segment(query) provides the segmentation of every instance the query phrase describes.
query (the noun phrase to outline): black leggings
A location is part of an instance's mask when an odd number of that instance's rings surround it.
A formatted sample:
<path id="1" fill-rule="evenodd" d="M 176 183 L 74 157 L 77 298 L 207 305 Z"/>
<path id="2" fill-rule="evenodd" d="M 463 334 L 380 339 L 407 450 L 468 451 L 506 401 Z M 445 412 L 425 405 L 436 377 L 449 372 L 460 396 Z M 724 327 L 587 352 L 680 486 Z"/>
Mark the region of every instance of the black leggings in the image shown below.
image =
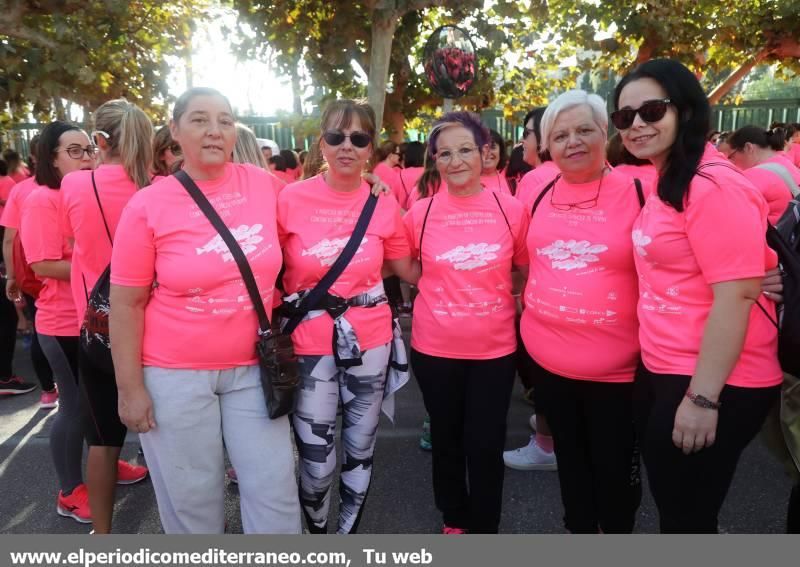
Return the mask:
<path id="1" fill-rule="evenodd" d="M 566 529 L 573 533 L 632 533 L 642 494 L 639 459 L 633 420 L 633 383 L 601 382 L 566 378 L 539 368 L 540 382 L 538 387 L 545 404 L 544 414 L 551 428 L 557 460 L 562 500 L 565 510 L 564 521 Z"/>
<path id="2" fill-rule="evenodd" d="M 42 350 L 38 335 L 35 329 L 35 317 L 36 313 L 35 300 L 31 295 L 23 294 L 25 302 L 23 310 L 28 319 L 34 327 L 32 335 L 30 354 L 35 373 L 43 391 L 50 391 L 55 388 L 55 384 L 52 370 L 47 359 Z"/>
<path id="3" fill-rule="evenodd" d="M 472 533 L 497 533 L 501 515 L 504 468 L 502 455 L 505 441 L 507 415 L 515 373 L 515 354 L 487 360 L 452 359 L 432 356 L 411 350 L 411 363 L 422 392 L 426 409 L 430 417 L 434 495 L 437 508 L 442 512 L 444 523 L 449 526 L 466 529 Z"/>
<path id="4" fill-rule="evenodd" d="M 772 405 L 778 401 L 780 386 L 764 388 L 745 388 L 726 385 L 721 391 L 716 440 L 712 446 L 686 456 L 674 445 L 672 439 L 675 415 L 691 380 L 691 376 L 655 374 L 640 366 L 635 382 L 634 403 L 636 427 L 651 491 L 657 505 L 662 533 L 718 533 L 718 514 L 731 484 L 741 453 L 759 431 Z"/>
<path id="5" fill-rule="evenodd" d="M 13 304 L 5 295 L 5 278 L 0 278 L 0 314 L 0 378 L 6 379 L 13 375 L 13 361 L 16 343 L 18 316 L 15 308 Z"/>

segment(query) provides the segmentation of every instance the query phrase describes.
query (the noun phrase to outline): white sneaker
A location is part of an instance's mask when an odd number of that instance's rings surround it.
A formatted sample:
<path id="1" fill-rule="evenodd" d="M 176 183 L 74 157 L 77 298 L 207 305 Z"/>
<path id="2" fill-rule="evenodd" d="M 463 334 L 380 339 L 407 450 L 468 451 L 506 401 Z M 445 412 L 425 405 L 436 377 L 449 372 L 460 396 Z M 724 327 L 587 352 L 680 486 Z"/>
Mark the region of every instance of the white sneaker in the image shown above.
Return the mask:
<path id="1" fill-rule="evenodd" d="M 516 449 L 504 452 L 503 457 L 505 465 L 511 469 L 527 471 L 557 471 L 557 464 L 555 454 L 546 452 L 536 444 L 535 436 L 532 435 L 529 442 L 526 446 Z"/>

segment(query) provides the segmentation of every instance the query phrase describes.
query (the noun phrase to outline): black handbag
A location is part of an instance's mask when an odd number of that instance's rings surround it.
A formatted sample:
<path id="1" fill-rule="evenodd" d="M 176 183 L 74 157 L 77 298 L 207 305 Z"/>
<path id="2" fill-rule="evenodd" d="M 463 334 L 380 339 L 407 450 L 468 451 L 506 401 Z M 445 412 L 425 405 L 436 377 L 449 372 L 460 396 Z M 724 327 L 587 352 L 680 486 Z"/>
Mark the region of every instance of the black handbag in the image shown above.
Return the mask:
<path id="1" fill-rule="evenodd" d="M 228 228 L 202 192 L 184 170 L 175 173 L 175 177 L 184 187 L 227 245 L 238 266 L 259 319 L 258 339 L 256 343 L 256 351 L 259 361 L 262 386 L 266 400 L 268 415 L 272 420 L 294 411 L 299 380 L 299 367 L 290 335 L 307 313 L 314 308 L 349 263 L 360 245 L 378 198 L 371 194 L 360 216 L 350 239 L 335 263 L 309 294 L 305 296 L 299 309 L 283 327 L 271 324 L 267 315 L 253 274 L 246 257 Z"/>
<path id="2" fill-rule="evenodd" d="M 80 331 L 80 347 L 85 355 L 98 369 L 110 374 L 114 372 L 113 361 L 110 348 L 109 325 L 110 267 L 110 263 L 103 272 L 89 293 L 84 279 L 84 289 L 87 299 L 87 307 Z M 100 212 L 109 240 L 113 247 L 113 240 L 104 213 L 95 181 L 93 171 L 91 177 L 94 192 Z"/>

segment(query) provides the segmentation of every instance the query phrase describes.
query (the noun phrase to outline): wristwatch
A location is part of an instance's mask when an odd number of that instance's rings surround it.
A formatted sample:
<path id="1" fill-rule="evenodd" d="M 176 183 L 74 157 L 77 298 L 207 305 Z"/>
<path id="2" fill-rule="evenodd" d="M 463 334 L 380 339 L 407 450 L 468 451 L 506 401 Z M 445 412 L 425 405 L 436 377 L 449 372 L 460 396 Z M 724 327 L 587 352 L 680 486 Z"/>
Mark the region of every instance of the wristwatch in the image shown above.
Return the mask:
<path id="1" fill-rule="evenodd" d="M 693 403 L 699 407 L 707 409 L 719 410 L 721 406 L 721 402 L 714 402 L 703 396 L 699 394 L 696 394 L 689 389 L 687 389 L 685 396 Z"/>

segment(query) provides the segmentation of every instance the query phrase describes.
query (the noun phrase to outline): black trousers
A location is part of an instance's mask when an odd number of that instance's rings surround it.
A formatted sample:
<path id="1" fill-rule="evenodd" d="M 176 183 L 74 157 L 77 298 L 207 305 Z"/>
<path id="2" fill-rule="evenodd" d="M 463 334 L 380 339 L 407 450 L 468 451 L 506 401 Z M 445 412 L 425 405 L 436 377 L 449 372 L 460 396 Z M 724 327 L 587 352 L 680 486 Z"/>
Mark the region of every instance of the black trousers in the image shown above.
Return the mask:
<path id="1" fill-rule="evenodd" d="M 31 295 L 23 294 L 25 301 L 23 309 L 26 316 L 34 326 L 34 332 L 32 333 L 30 355 L 35 373 L 43 391 L 52 391 L 55 385 L 53 373 L 48 361 L 43 352 L 39 340 L 38 333 L 35 332 L 35 319 L 36 313 L 35 300 Z"/>
<path id="2" fill-rule="evenodd" d="M 562 500 L 565 510 L 564 521 L 566 529 L 573 533 L 632 533 L 642 494 L 639 459 L 633 420 L 633 383 L 613 383 L 571 379 L 540 369 L 540 396 L 544 399 L 545 415 L 551 428 L 557 460 Z"/>
<path id="3" fill-rule="evenodd" d="M 17 336 L 16 334 L 17 330 L 18 316 L 15 308 L 13 304 L 5 295 L 5 278 L 0 278 L 0 312 L 0 378 L 6 379 L 13 375 L 13 361 Z"/>
<path id="4" fill-rule="evenodd" d="M 800 483 L 794 485 L 790 497 L 787 516 L 787 534 L 800 534 Z"/>
<path id="5" fill-rule="evenodd" d="M 765 388 L 745 388 L 726 385 L 721 391 L 716 440 L 712 446 L 686 456 L 672 441 L 675 415 L 691 380 L 691 376 L 654 374 L 642 366 L 637 373 L 634 396 L 635 421 L 650 487 L 659 512 L 661 533 L 718 533 L 718 514 L 731 484 L 741 453 L 759 431 L 772 405 L 778 401 L 780 386 Z"/>
<path id="6" fill-rule="evenodd" d="M 515 354 L 488 360 L 451 359 L 432 356 L 412 350 L 410 360 L 430 417 L 433 470 L 433 484 L 436 506 L 442 512 L 445 525 L 466 529 L 472 533 L 497 533 L 500 523 L 504 474 L 503 452 L 506 432 L 506 419 L 515 373 Z"/>

